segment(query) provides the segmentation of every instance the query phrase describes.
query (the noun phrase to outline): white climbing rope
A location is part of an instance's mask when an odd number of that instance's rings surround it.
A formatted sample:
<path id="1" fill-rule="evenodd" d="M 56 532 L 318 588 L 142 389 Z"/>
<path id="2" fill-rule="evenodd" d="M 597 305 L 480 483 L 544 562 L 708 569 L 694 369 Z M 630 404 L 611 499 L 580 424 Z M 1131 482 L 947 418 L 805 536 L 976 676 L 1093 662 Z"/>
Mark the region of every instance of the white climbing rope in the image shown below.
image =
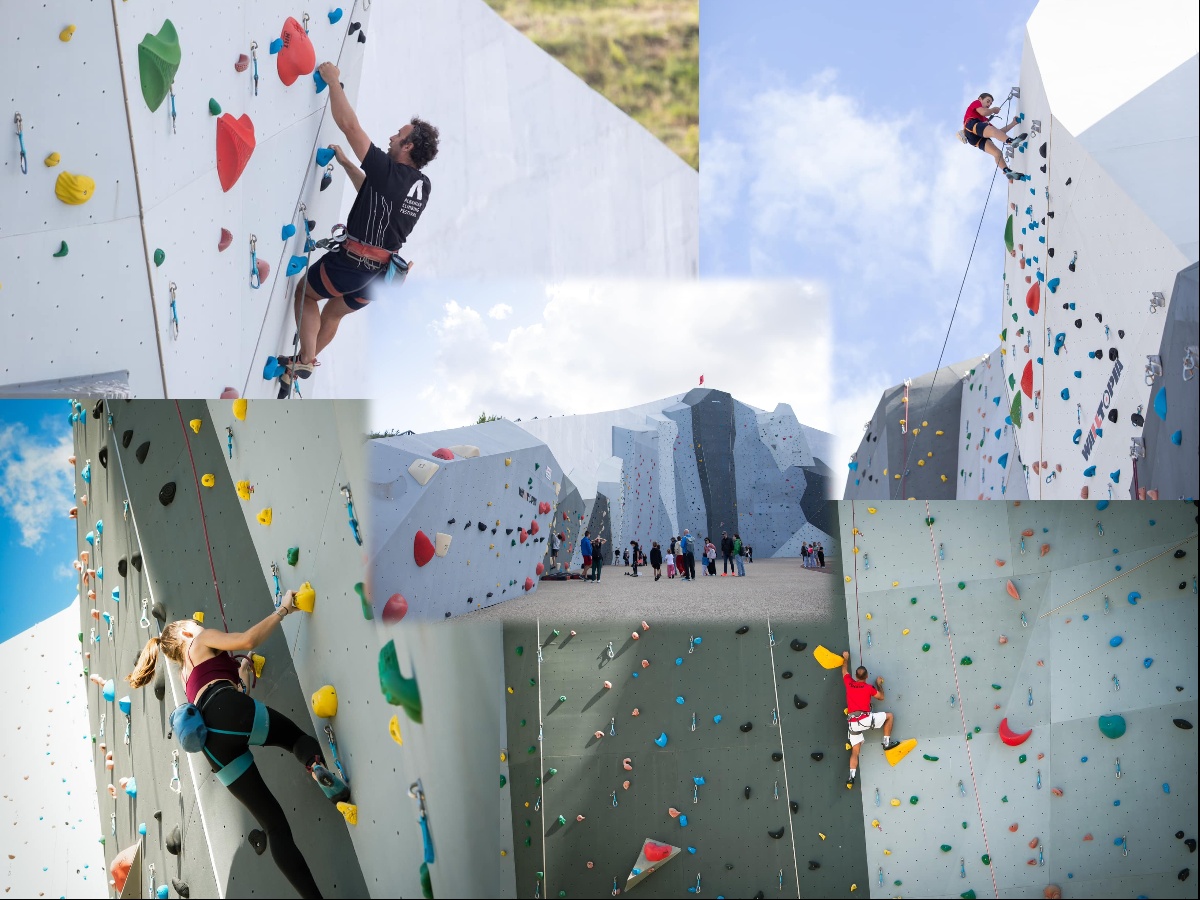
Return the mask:
<path id="1" fill-rule="evenodd" d="M 796 883 L 797 898 L 803 896 L 800 889 L 798 860 L 791 808 L 791 799 L 786 756 L 786 748 L 783 736 L 782 718 L 779 716 L 778 727 L 784 777 L 785 801 L 787 805 L 787 819 L 792 848 L 792 854 Z M 770 656 L 776 716 L 780 707 L 778 684 L 778 679 L 775 669 L 775 660 L 772 646 Z M 768 633 L 772 633 L 769 616 L 767 619 Z"/>
<path id="2" fill-rule="evenodd" d="M 540 788 L 541 801 L 540 805 L 542 857 L 543 886 L 549 883 L 549 873 L 545 838 L 546 832 L 546 788 L 543 731 L 542 674 L 542 645 L 539 616 L 536 622 L 537 634 L 537 677 L 538 715 L 538 740 L 539 774 L 543 776 Z"/>

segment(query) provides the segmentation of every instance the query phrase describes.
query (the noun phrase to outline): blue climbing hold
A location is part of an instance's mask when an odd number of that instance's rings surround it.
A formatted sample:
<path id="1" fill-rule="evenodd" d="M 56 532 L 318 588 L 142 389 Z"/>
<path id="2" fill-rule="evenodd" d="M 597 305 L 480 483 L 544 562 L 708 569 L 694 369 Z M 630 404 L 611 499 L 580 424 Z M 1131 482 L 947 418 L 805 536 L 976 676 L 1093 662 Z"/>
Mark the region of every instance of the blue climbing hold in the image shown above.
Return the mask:
<path id="1" fill-rule="evenodd" d="M 1098 438 L 1104 437 L 1103 436 L 1103 429 L 1101 428 L 1095 428 L 1095 433 Z"/>
<path id="2" fill-rule="evenodd" d="M 674 663 L 678 666 L 682 665 L 683 661 L 682 657 L 677 657 Z"/>
<path id="3" fill-rule="evenodd" d="M 1097 466 L 1093 465 L 1088 467 L 1083 471 L 1083 475 L 1088 478 L 1095 476 Z"/>
<path id="4" fill-rule="evenodd" d="M 100 566 L 96 572 L 97 578 L 103 580 L 104 576 L 104 566 Z"/>
<path id="5" fill-rule="evenodd" d="M 721 714 L 716 714 L 713 718 L 714 724 L 719 724 L 723 718 Z"/>
<path id="6" fill-rule="evenodd" d="M 1109 473 L 1110 480 L 1114 483 L 1119 483 L 1121 472 L 1120 468 L 1118 470 Z"/>
<path id="7" fill-rule="evenodd" d="M 1051 293 L 1055 293 L 1060 283 L 1061 279 L 1056 277 L 1051 279 L 1047 283 L 1047 287 Z"/>
<path id="8" fill-rule="evenodd" d="M 95 536 L 93 532 L 89 532 L 85 537 L 86 542 L 93 546 L 95 541 Z"/>
<path id="9" fill-rule="evenodd" d="M 1060 394 L 1061 399 L 1065 401 L 1070 399 L 1069 389 L 1064 387 L 1061 391 Z"/>
<path id="10" fill-rule="evenodd" d="M 1085 763 L 1089 761 L 1087 756 L 1083 756 L 1082 758 L 1081 756 L 1081 763 Z"/>
<path id="11" fill-rule="evenodd" d="M 681 827 L 687 827 L 688 823 L 687 815 L 679 815 L 679 822 Z"/>
<path id="12" fill-rule="evenodd" d="M 120 589 L 121 588 L 117 587 L 112 590 L 112 599 L 117 602 L 121 601 L 120 600 Z"/>
<path id="13" fill-rule="evenodd" d="M 1082 618 L 1084 622 L 1085 621 L 1088 621 L 1090 617 L 1088 614 L 1083 614 Z"/>
<path id="14" fill-rule="evenodd" d="M 137 795 L 137 789 L 136 778 L 130 775 L 123 786 L 126 794 L 130 797 L 136 799 Z"/>
<path id="15" fill-rule="evenodd" d="M 317 166 L 322 168 L 329 164 L 334 157 L 335 153 L 331 148 L 323 147 L 316 150 L 316 162 Z"/>
<path id="16" fill-rule="evenodd" d="M 1177 430 L 1171 434 L 1170 439 L 1172 444 L 1176 446 L 1181 446 L 1182 440 L 1182 430 Z"/>
<path id="17" fill-rule="evenodd" d="M 1055 335 L 1055 342 L 1053 351 L 1056 356 L 1060 354 L 1060 351 L 1065 347 L 1066 336 L 1065 332 L 1061 332 Z"/>
<path id="18" fill-rule="evenodd" d="M 696 848 L 688 846 L 687 849 L 688 853 L 694 855 L 697 851 L 696 852 Z"/>
<path id="19" fill-rule="evenodd" d="M 1138 600 L 1141 596 L 1140 592 L 1136 591 L 1131 591 L 1128 595 L 1128 602 L 1132 605 L 1136 605 Z"/>
<path id="20" fill-rule="evenodd" d="M 118 702 L 118 706 L 121 712 L 127 715 L 129 715 L 131 711 L 131 698 L 128 696 L 124 696 Z"/>
<path id="21" fill-rule="evenodd" d="M 639 673 L 635 672 L 631 674 L 633 678 L 637 678 L 639 677 Z"/>
<path id="22" fill-rule="evenodd" d="M 286 271 L 288 277 L 298 274 L 306 268 L 307 264 L 307 257 L 293 254 L 288 264 Z"/>
<path id="23" fill-rule="evenodd" d="M 1153 403 L 1153 407 L 1155 412 L 1161 419 L 1165 421 L 1167 414 L 1167 399 L 1165 386 L 1161 386 L 1156 394 Z"/>
<path id="24" fill-rule="evenodd" d="M 857 471 L 858 467 L 857 460 L 851 461 L 848 465 L 849 471 Z"/>
<path id="25" fill-rule="evenodd" d="M 1073 435 L 1072 440 L 1073 444 L 1079 445 L 1078 444 L 1082 435 L 1082 429 L 1076 429 Z"/>
<path id="26" fill-rule="evenodd" d="M 1153 662 L 1153 658 L 1145 658 L 1143 661 L 1144 668 L 1148 669 L 1152 666 Z"/>
<path id="27" fill-rule="evenodd" d="M 342 17 L 343 13 L 342 9 L 338 7 L 328 13 L 328 16 L 330 24 L 336 24 Z"/>
<path id="28" fill-rule="evenodd" d="M 1044 282 L 1045 278 L 1044 273 L 1040 271 L 1036 272 L 1036 277 L 1039 282 Z"/>
<path id="29" fill-rule="evenodd" d="M 312 74 L 315 87 L 315 92 L 319 94 L 327 87 L 327 84 L 316 69 Z"/>
<path id="30" fill-rule="evenodd" d="M 263 374 L 264 380 L 272 380 L 279 377 L 285 370 L 285 366 L 279 363 L 278 359 L 274 356 L 269 356 L 264 367 Z"/>
<path id="31" fill-rule="evenodd" d="M 1162 787 L 1164 794 L 1170 794 L 1170 788 L 1169 783 L 1163 783 Z"/>
<path id="32" fill-rule="evenodd" d="M 90 469 L 90 462 L 86 463 L 81 475 L 82 478 L 85 483 L 90 483 L 91 470 Z"/>
<path id="33" fill-rule="evenodd" d="M 702 642 L 702 637 L 697 636 L 696 638 L 695 636 L 693 643 L 696 645 L 700 645 Z"/>
<path id="34" fill-rule="evenodd" d="M 106 702 L 112 702 L 115 698 L 115 681 L 112 679 L 108 679 L 105 683 L 101 693 Z"/>
<path id="35" fill-rule="evenodd" d="M 279 53 L 283 47 L 283 42 L 282 38 L 276 38 L 270 42 L 269 49 L 269 53 L 272 55 Z"/>
<path id="36" fill-rule="evenodd" d="M 1074 370 L 1073 374 L 1075 378 L 1080 379 L 1082 378 L 1082 371 L 1080 370 Z"/>
<path id="37" fill-rule="evenodd" d="M 1008 460 L 1009 455 L 1008 453 L 1004 453 L 996 460 L 1002 468 L 1006 468 Z"/>
<path id="38" fill-rule="evenodd" d="M 1096 506 L 1097 510 L 1103 510 L 1107 508 L 1110 502 L 1109 500 L 1101 500 L 1096 502 Z"/>
<path id="39" fill-rule="evenodd" d="M 168 900 L 169 896 L 169 887 L 165 884 L 157 886 L 156 891 L 156 896 L 157 900 Z"/>
<path id="40" fill-rule="evenodd" d="M 1098 725 L 1099 729 L 1104 736 L 1111 739 L 1115 739 L 1119 738 L 1125 734 L 1127 727 L 1125 719 L 1120 715 L 1101 715 L 1098 720 Z"/>
<path id="41" fill-rule="evenodd" d="M 665 747 L 668 742 L 668 737 L 664 731 L 661 735 L 653 740 L 655 744 L 660 747 Z"/>
<path id="42" fill-rule="evenodd" d="M 95 529 L 97 533 L 102 535 L 104 526 L 102 519 L 98 519 L 96 523 Z"/>
<path id="43" fill-rule="evenodd" d="M 697 776 L 693 778 L 694 785 L 701 786 L 705 784 L 705 778 L 702 776 Z"/>
<path id="44" fill-rule="evenodd" d="M 685 701 L 683 696 L 678 696 L 675 698 L 675 702 L 680 705 L 683 705 Z"/>
<path id="45" fill-rule="evenodd" d="M 1109 642 L 1111 646 L 1115 648 L 1119 646 L 1123 643 L 1123 638 L 1118 635 L 1111 638 Z"/>
<path id="46" fill-rule="evenodd" d="M 281 230 L 281 239 L 286 241 L 288 239 L 292 237 L 296 234 L 296 226 L 291 223 L 286 223 Z"/>
<path id="47" fill-rule="evenodd" d="M 999 406 L 1000 400 L 1001 399 L 999 395 L 998 395 L 994 397 L 993 396 L 992 401 L 994 405 Z"/>

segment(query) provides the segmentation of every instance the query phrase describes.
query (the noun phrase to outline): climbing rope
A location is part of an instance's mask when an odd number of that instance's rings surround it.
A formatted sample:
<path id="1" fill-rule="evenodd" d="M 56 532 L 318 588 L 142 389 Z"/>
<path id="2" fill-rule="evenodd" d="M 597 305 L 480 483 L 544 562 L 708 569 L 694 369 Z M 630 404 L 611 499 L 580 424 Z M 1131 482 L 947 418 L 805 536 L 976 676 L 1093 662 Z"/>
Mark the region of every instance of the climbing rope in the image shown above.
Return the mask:
<path id="1" fill-rule="evenodd" d="M 541 668 L 543 655 L 539 616 L 536 623 L 537 633 L 537 677 L 538 715 L 538 740 L 539 774 L 544 774 L 546 769 L 544 756 L 543 733 L 542 672 Z M 538 812 L 541 818 L 542 850 L 542 864 L 543 882 L 547 881 L 548 866 L 545 836 L 546 832 L 546 812 L 545 793 L 546 783 L 544 778 L 540 787 L 541 794 Z"/>
<path id="2" fill-rule="evenodd" d="M 858 558 L 857 547 L 856 507 L 855 501 L 851 501 L 852 537 L 853 550 L 852 554 L 856 618 L 858 645 L 858 655 L 861 662 L 862 656 L 862 633 L 861 624 L 862 620 L 859 603 L 859 591 L 857 565 Z"/>
<path id="3" fill-rule="evenodd" d="M 948 612 L 945 597 L 937 543 L 934 531 L 929 501 L 927 499 L 924 504 L 940 598 L 950 655 L 950 661 L 954 675 L 957 703 L 963 734 L 968 734 L 969 730 L 966 722 L 957 662 L 949 627 Z M 999 896 L 994 860 L 991 855 L 986 826 L 986 822 L 982 808 L 970 743 L 967 739 L 965 746 L 968 762 L 984 843 L 984 847 L 995 895 Z"/>
<path id="4" fill-rule="evenodd" d="M 789 820 L 791 816 L 791 799 L 786 756 L 786 748 L 783 736 L 782 718 L 780 716 L 776 724 L 779 730 L 780 747 L 784 777 L 784 787 L 785 801 L 788 806 Z M 795 827 L 789 829 L 792 848 L 792 854 L 796 883 L 797 897 L 801 896 L 799 878 L 798 853 L 796 846 Z M 780 680 L 776 674 L 774 653 L 771 647 L 770 654 L 776 716 L 781 708 L 780 703 L 778 686 Z M 769 616 L 767 620 L 768 634 L 772 633 Z M 780 875 L 782 887 L 782 869 Z"/>
<path id="5" fill-rule="evenodd" d="M 1039 619 L 1049 616 L 1085 597 L 1110 585 L 1120 579 L 1172 552 L 1186 544 L 1197 539 L 1197 534 L 1193 534 L 1163 551 L 1155 556 L 1119 574 L 1105 583 L 1082 594 L 1038 616 Z"/>
<path id="6" fill-rule="evenodd" d="M 219 588 L 212 551 L 211 543 L 209 538 L 198 476 L 188 434 L 188 427 L 182 417 L 179 401 L 174 401 L 190 462 L 200 511 L 200 519 L 204 533 L 205 547 L 207 553 L 213 580 L 213 584 L 218 604 L 222 616 L 225 632 L 229 631 L 228 624 Z"/>
<path id="7" fill-rule="evenodd" d="M 976 233 L 960 285 L 942 346 L 927 395 L 925 408 L 928 409 L 942 363 L 955 317 L 961 301 L 962 294 L 977 245 L 986 213 L 995 184 L 998 169 L 994 169 L 986 198 L 981 213 Z M 901 494 L 903 496 L 911 453 L 916 446 L 916 441 L 906 452 L 901 471 Z M 912 421 L 913 415 L 911 408 L 904 409 L 906 421 Z M 1011 93 L 1003 105 L 1007 107 L 1013 98 Z M 901 497 L 892 499 L 905 499 Z"/>

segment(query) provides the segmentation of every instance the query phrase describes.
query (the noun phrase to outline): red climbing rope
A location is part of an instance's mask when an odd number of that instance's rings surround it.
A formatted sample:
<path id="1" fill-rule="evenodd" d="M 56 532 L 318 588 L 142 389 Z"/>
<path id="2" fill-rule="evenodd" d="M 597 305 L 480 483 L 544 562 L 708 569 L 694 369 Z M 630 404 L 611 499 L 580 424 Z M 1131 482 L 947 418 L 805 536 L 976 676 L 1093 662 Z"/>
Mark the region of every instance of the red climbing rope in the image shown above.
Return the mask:
<path id="1" fill-rule="evenodd" d="M 200 486 L 188 434 L 188 426 L 183 420 L 178 400 L 174 402 L 184 436 L 193 475 L 197 498 L 200 510 L 200 517 L 205 539 L 205 548 L 209 559 L 215 593 L 224 624 L 225 632 L 229 631 L 228 625 L 219 588 L 211 546 L 208 534 Z"/>
<path id="2" fill-rule="evenodd" d="M 859 606 L 859 593 L 857 569 L 857 539 L 856 514 L 855 501 L 851 501 L 852 535 L 852 548 L 856 616 L 856 623 L 858 638 L 858 654 L 860 665 L 862 662 L 862 651 L 861 618 Z"/>
<path id="3" fill-rule="evenodd" d="M 968 733 L 963 706 L 963 700 L 952 638 L 948 624 L 948 615 L 939 561 L 937 544 L 934 532 L 929 502 L 925 500 L 925 506 L 927 525 L 931 541 L 931 547 L 943 613 L 943 622 L 947 624 L 946 633 L 950 651 L 951 664 L 954 674 L 957 702 L 963 734 Z M 999 895 L 994 863 L 991 857 L 986 828 L 986 821 L 982 810 L 970 742 L 965 741 L 969 769 L 984 841 L 984 848 L 989 860 L 988 865 L 992 880 L 995 896 Z"/>

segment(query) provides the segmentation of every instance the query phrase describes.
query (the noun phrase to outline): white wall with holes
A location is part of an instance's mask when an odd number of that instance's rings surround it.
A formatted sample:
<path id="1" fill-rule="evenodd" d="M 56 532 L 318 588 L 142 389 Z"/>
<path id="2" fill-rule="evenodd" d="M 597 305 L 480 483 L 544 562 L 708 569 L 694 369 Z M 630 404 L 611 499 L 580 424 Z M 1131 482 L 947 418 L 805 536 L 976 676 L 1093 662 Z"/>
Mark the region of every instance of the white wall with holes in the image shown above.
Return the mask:
<path id="1" fill-rule="evenodd" d="M 990 354 L 981 358 L 964 381 L 959 432 L 959 464 L 957 494 L 958 499 L 993 500 L 1018 500 L 1028 497 L 1026 477 L 1015 440 L 1015 428 L 1008 421 L 1007 397 L 1004 386 L 1006 356 L 998 348 Z"/>

